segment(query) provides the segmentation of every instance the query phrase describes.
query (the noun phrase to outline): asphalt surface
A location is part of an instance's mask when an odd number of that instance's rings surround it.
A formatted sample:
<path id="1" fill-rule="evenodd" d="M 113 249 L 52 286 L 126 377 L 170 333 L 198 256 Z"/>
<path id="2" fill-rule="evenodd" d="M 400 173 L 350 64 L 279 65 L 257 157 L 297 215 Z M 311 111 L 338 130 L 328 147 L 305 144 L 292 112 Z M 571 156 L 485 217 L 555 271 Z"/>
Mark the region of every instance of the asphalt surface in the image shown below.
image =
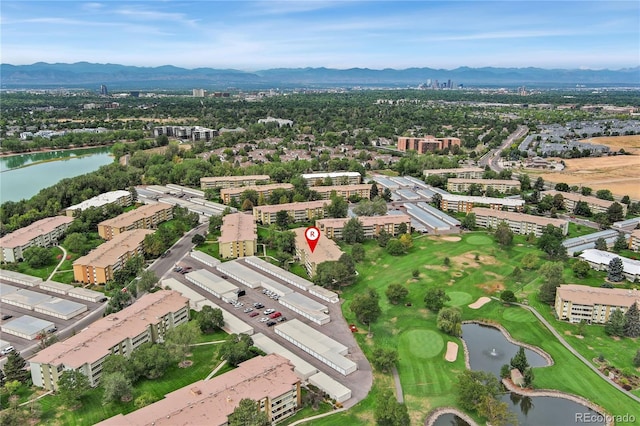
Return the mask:
<path id="1" fill-rule="evenodd" d="M 482 157 L 479 161 L 479 166 L 484 167 L 488 164 L 492 171 L 501 172 L 504 168 L 499 164 L 501 152 L 508 147 L 517 139 L 527 134 L 529 130 L 527 126 L 518 126 L 518 128 L 504 140 L 502 144 L 496 149 L 492 149 Z"/>

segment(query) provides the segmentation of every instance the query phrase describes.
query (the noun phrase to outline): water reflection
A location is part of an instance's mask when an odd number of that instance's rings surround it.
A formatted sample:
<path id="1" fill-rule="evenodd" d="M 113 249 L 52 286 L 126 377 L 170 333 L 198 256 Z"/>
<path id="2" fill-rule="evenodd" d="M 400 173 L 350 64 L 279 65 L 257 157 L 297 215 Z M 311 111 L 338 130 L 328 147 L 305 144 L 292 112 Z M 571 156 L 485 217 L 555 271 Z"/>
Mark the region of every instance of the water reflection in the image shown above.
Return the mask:
<path id="1" fill-rule="evenodd" d="M 110 152 L 110 147 L 98 147 L 93 148 L 70 150 L 63 150 L 29 153 L 22 154 L 5 157 L 0 157 L 0 170 L 2 172 L 21 167 L 42 162 L 60 159 Z"/>
<path id="2" fill-rule="evenodd" d="M 458 416 L 454 414 L 450 413 L 440 415 L 433 424 L 433 426 L 470 426 L 467 422 Z"/>

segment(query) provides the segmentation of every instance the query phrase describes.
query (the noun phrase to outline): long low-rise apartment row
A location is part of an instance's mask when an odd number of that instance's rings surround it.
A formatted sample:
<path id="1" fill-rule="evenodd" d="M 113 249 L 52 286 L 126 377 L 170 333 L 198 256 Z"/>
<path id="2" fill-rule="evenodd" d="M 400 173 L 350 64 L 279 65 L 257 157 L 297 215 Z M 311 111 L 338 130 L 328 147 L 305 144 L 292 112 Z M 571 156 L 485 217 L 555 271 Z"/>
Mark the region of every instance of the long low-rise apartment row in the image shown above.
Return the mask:
<path id="1" fill-rule="evenodd" d="M 331 182 L 330 185 L 353 185 L 360 184 L 362 177 L 360 173 L 356 172 L 350 172 L 322 172 L 302 174 L 301 176 L 307 183 L 309 187 L 323 186 Z"/>
<path id="2" fill-rule="evenodd" d="M 306 222 L 321 218 L 325 218 L 327 214 L 326 210 L 328 202 L 324 200 L 316 200 L 318 201 L 299 202 L 271 205 L 255 206 L 253 209 L 253 215 L 256 221 L 266 225 L 269 225 L 276 222 L 278 212 L 283 211 L 287 212 L 290 220 L 294 222 Z"/>
<path id="3" fill-rule="evenodd" d="M 610 262 L 615 258 L 619 258 L 623 265 L 623 275 L 628 281 L 633 282 L 640 278 L 640 261 L 624 257 L 610 252 L 594 249 L 586 249 L 578 256 L 582 259 L 588 262 L 592 269 L 608 271 Z"/>
<path id="4" fill-rule="evenodd" d="M 536 237 L 540 237 L 544 228 L 548 225 L 552 225 L 561 229 L 564 236 L 568 234 L 568 220 L 543 217 L 528 214 L 476 207 L 472 211 L 476 217 L 476 225 L 485 228 L 491 228 L 495 229 L 501 222 L 505 222 L 515 234 L 526 235 L 533 233 Z"/>
<path id="5" fill-rule="evenodd" d="M 241 213 L 236 213 L 223 216 L 223 223 L 221 227 L 221 235 L 218 239 L 220 257 L 224 259 L 252 256 L 256 253 L 257 245 L 257 230 L 255 221 L 252 215 Z"/>
<path id="6" fill-rule="evenodd" d="M 609 319 L 614 310 L 619 310 L 625 313 L 633 303 L 637 303 L 640 309 L 640 292 L 637 290 L 599 288 L 582 285 L 568 284 L 570 285 L 561 285 L 556 292 L 555 309 L 558 319 L 566 320 L 572 323 L 580 323 L 583 319 L 589 323 L 605 324 Z"/>
<path id="7" fill-rule="evenodd" d="M 136 229 L 155 229 L 161 223 L 173 218 L 173 206 L 162 203 L 146 204 L 135 209 L 110 219 L 103 221 L 98 224 L 98 232 L 100 236 L 106 240 L 111 240 L 116 236 L 124 232 Z"/>
<path id="8" fill-rule="evenodd" d="M 485 206 L 494 209 L 513 211 L 521 211 L 526 201 L 520 199 L 487 197 L 477 196 L 469 196 L 444 193 L 446 194 L 441 194 L 441 210 L 446 211 L 452 211 L 470 213 L 475 206 Z"/>
<path id="9" fill-rule="evenodd" d="M 27 226 L 17 230 L 0 238 L 0 261 L 5 262 L 16 262 L 24 258 L 23 251 L 32 246 L 48 247 L 57 244 L 58 240 L 64 233 L 73 220 L 73 218 L 64 216 L 56 216 L 39 220 Z"/>
<path id="10" fill-rule="evenodd" d="M 201 189 L 218 188 L 226 189 L 227 188 L 236 188 L 248 186 L 252 186 L 269 183 L 270 179 L 269 175 L 247 175 L 245 176 L 229 176 L 207 177 L 203 177 L 200 179 Z"/>
<path id="11" fill-rule="evenodd" d="M 423 171 L 424 176 L 427 177 L 434 175 L 442 177 L 447 177 L 452 176 L 456 178 L 473 179 L 481 179 L 485 172 L 485 168 L 475 167 L 468 167 L 466 168 L 460 168 L 438 169 L 427 169 Z"/>
<path id="12" fill-rule="evenodd" d="M 312 252 L 307 242 L 304 228 L 297 228 L 292 231 L 295 233 L 296 256 L 300 259 L 300 262 L 304 265 L 310 278 L 315 275 L 317 266 L 321 263 L 328 261 L 337 261 L 343 253 L 335 242 L 328 238 L 321 236 L 318 240 L 315 248 Z"/>
<path id="13" fill-rule="evenodd" d="M 132 201 L 132 197 L 131 192 L 123 190 L 117 190 L 104 193 L 101 194 L 86 200 L 78 204 L 68 207 L 65 211 L 65 215 L 72 217 L 77 213 L 93 207 L 94 208 L 105 208 L 110 205 L 116 205 L 124 207 L 131 205 Z"/>
<path id="14" fill-rule="evenodd" d="M 604 200 L 593 196 L 584 196 L 580 194 L 568 192 L 564 192 L 552 190 L 541 192 L 540 197 L 547 195 L 555 196 L 556 195 L 562 195 L 564 203 L 565 209 L 572 212 L 575 208 L 578 202 L 585 202 L 588 206 L 592 213 L 605 213 L 607 210 L 615 201 Z M 623 215 L 626 215 L 626 210 L 627 206 L 625 204 L 619 203 L 623 210 Z"/>
<path id="15" fill-rule="evenodd" d="M 229 204 L 232 200 L 239 201 L 240 198 L 245 191 L 255 191 L 258 195 L 266 198 L 270 196 L 273 191 L 279 189 L 283 189 L 289 191 L 293 189 L 293 185 L 286 183 L 276 183 L 278 184 L 255 185 L 240 187 L 233 187 L 225 188 L 220 191 L 220 196 L 224 204 Z"/>
<path id="16" fill-rule="evenodd" d="M 501 193 L 506 193 L 520 188 L 521 185 L 519 181 L 515 180 L 484 179 L 483 179 L 452 178 L 447 179 L 447 190 L 453 192 L 466 192 L 474 185 L 478 185 L 484 192 L 490 188 Z"/>
<path id="17" fill-rule="evenodd" d="M 399 235 L 401 224 L 405 225 L 405 233 L 411 232 L 411 219 L 408 215 L 402 214 L 398 215 L 368 216 L 360 216 L 355 218 L 361 223 L 365 238 L 375 238 L 383 231 L 390 235 L 395 236 Z M 316 225 L 323 235 L 331 239 L 342 239 L 344 226 L 352 219 L 349 218 L 329 218 L 316 221 Z"/>
<path id="18" fill-rule="evenodd" d="M 50 390 L 56 390 L 60 375 L 66 370 L 77 370 L 88 376 L 91 387 L 98 384 L 102 370 L 102 364 L 107 356 L 114 354 L 128 356 L 143 343 L 161 341 L 166 331 L 188 321 L 189 317 L 189 300 L 175 291 L 162 290 L 142 296 L 132 305 L 118 312 L 100 319 L 66 340 L 54 344 L 42 350 L 29 360 L 33 385 Z"/>
<path id="19" fill-rule="evenodd" d="M 147 235 L 153 234 L 154 231 L 145 229 L 137 229 L 118 234 L 112 239 L 97 247 L 86 255 L 79 258 L 73 263 L 74 279 L 79 282 L 97 284 L 103 284 L 110 280 L 112 280 L 115 272 L 123 268 L 128 260 L 135 256 L 144 254 L 143 245 L 144 240 Z"/>

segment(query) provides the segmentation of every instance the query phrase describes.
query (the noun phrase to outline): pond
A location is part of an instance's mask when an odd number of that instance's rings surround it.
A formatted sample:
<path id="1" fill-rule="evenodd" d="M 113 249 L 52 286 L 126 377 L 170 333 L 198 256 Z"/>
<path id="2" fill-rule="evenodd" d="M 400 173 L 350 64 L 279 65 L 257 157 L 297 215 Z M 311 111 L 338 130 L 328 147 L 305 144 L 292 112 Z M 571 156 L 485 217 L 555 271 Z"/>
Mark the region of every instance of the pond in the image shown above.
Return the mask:
<path id="1" fill-rule="evenodd" d="M 589 425 L 605 425 L 604 421 L 597 422 L 598 413 L 583 405 L 561 398 L 536 396 L 532 397 L 526 397 L 513 393 L 506 393 L 499 398 L 510 405 L 512 410 L 518 415 L 518 426 L 557 426 L 578 425 L 586 423 L 578 419 L 589 416 Z M 491 372 L 499 376 L 501 366 L 508 363 L 518 350 L 519 346 L 508 341 L 502 332 L 496 328 L 475 324 L 463 324 L 462 328 L 464 340 L 469 352 L 469 360 L 471 369 Z M 439 426 L 461 426 L 466 424 L 461 418 L 451 414 L 438 417 L 435 424 Z M 530 349 L 524 349 L 530 366 L 541 367 L 548 365 L 544 357 Z"/>

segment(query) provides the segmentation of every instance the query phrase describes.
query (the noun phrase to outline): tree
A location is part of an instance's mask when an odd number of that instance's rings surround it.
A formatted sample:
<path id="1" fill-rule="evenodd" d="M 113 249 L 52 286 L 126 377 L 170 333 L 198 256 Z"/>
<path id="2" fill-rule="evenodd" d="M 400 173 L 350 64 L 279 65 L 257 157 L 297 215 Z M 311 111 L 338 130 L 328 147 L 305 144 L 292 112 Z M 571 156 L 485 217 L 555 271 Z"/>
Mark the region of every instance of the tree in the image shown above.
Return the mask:
<path id="1" fill-rule="evenodd" d="M 597 198 L 610 201 L 614 201 L 614 199 L 613 195 L 611 191 L 607 189 L 603 189 L 596 191 L 596 198 Z"/>
<path id="2" fill-rule="evenodd" d="M 613 250 L 614 252 L 619 253 L 619 252 L 628 248 L 627 240 L 625 238 L 623 234 L 619 234 L 614 243 Z"/>
<path id="3" fill-rule="evenodd" d="M 560 259 L 565 259 L 567 255 L 566 247 L 562 243 L 564 238 L 563 231 L 559 228 L 550 224 L 543 228 L 541 237 L 538 240 L 537 246 L 548 255 L 549 259 L 555 260 Z"/>
<path id="4" fill-rule="evenodd" d="M 513 241 L 513 233 L 509 226 L 505 221 L 501 221 L 497 226 L 494 234 L 497 242 L 502 246 L 506 247 L 511 245 Z"/>
<path id="5" fill-rule="evenodd" d="M 442 195 L 439 193 L 435 193 L 432 197 L 431 201 L 435 208 L 442 210 Z"/>
<path id="6" fill-rule="evenodd" d="M 544 278 L 544 281 L 539 291 L 539 300 L 545 303 L 552 304 L 555 302 L 557 288 L 564 282 L 563 275 L 562 276 L 564 267 L 562 262 L 547 262 L 540 267 L 539 272 Z"/>
<path id="7" fill-rule="evenodd" d="M 188 322 L 167 330 L 164 337 L 165 343 L 170 352 L 171 352 L 184 361 L 189 353 L 190 347 L 197 339 L 200 333 L 197 322 Z"/>
<path id="8" fill-rule="evenodd" d="M 511 303 L 517 302 L 517 298 L 516 298 L 514 293 L 510 290 L 503 290 L 500 297 L 504 302 Z"/>
<path id="9" fill-rule="evenodd" d="M 287 229 L 290 221 L 290 217 L 287 211 L 285 210 L 281 210 L 277 212 L 276 213 L 276 220 L 275 222 L 278 227 L 279 228 L 283 230 Z"/>
<path id="10" fill-rule="evenodd" d="M 214 308 L 208 305 L 205 305 L 200 312 L 197 321 L 201 332 L 206 333 L 213 333 L 217 329 L 221 329 L 224 324 L 224 320 L 222 310 L 218 308 Z"/>
<path id="11" fill-rule="evenodd" d="M 570 188 L 568 184 L 564 183 L 557 183 L 555 186 L 555 190 L 558 191 L 565 192 L 569 192 L 570 190 Z"/>
<path id="12" fill-rule="evenodd" d="M 631 305 L 625 314 L 624 334 L 626 337 L 635 338 L 640 336 L 640 312 L 638 308 L 637 302 Z"/>
<path id="13" fill-rule="evenodd" d="M 252 210 L 255 204 L 254 205 L 250 198 L 246 198 L 242 203 L 240 208 L 242 209 L 240 210 L 247 211 Z"/>
<path id="14" fill-rule="evenodd" d="M 624 214 L 623 208 L 621 204 L 617 202 L 614 202 L 607 208 L 606 213 L 608 221 L 612 223 L 623 220 Z"/>
<path id="15" fill-rule="evenodd" d="M 137 280 L 137 289 L 138 293 L 148 292 L 158 284 L 159 280 L 157 276 L 154 271 L 150 269 L 145 269 L 147 270 L 142 271 L 139 276 Z"/>
<path id="16" fill-rule="evenodd" d="M 66 249 L 72 252 L 82 255 L 86 254 L 89 250 L 88 244 L 88 240 L 86 235 L 78 232 L 74 232 L 66 236 L 63 243 Z"/>
<path id="17" fill-rule="evenodd" d="M 31 247 L 23 251 L 24 261 L 32 268 L 37 269 L 42 267 L 50 263 L 51 258 L 51 254 L 49 249 L 42 247 L 36 246 Z"/>
<path id="18" fill-rule="evenodd" d="M 605 324 L 605 333 L 610 336 L 615 336 L 620 337 L 624 336 L 625 316 L 620 309 L 615 309 L 610 313 L 608 321 Z"/>
<path id="19" fill-rule="evenodd" d="M 221 227 L 223 223 L 222 215 L 214 215 L 209 218 L 209 225 L 208 230 L 210 234 L 213 234 L 219 231 L 220 231 Z"/>
<path id="20" fill-rule="evenodd" d="M 267 413 L 265 411 L 261 411 L 259 402 L 246 398 L 242 398 L 233 412 L 228 418 L 228 426 L 268 426 L 270 423 Z"/>
<path id="21" fill-rule="evenodd" d="M 404 403 L 399 403 L 396 398 L 390 390 L 386 389 L 380 393 L 376 400 L 376 408 L 374 414 L 376 425 L 383 426 L 404 426 L 410 424 L 410 419 L 407 408 Z"/>
<path id="22" fill-rule="evenodd" d="M 235 367 L 242 362 L 252 358 L 253 354 L 251 350 L 253 343 L 252 338 L 246 334 L 230 334 L 225 340 L 225 342 L 221 345 L 219 354 L 222 359 L 226 359 L 229 364 Z"/>
<path id="23" fill-rule="evenodd" d="M 523 347 L 519 347 L 518 351 L 510 361 L 511 368 L 517 368 L 520 372 L 524 374 L 525 370 L 530 366 L 526 357 L 525 351 Z"/>
<path id="24" fill-rule="evenodd" d="M 365 258 L 365 251 L 363 246 L 359 243 L 356 243 L 352 245 L 351 255 L 353 259 L 356 263 L 363 261 Z"/>
<path id="25" fill-rule="evenodd" d="M 373 288 L 369 288 L 361 293 L 354 295 L 349 309 L 355 314 L 358 321 L 369 326 L 370 327 L 371 323 L 376 321 L 382 312 L 379 303 L 379 297 L 377 292 Z"/>
<path id="26" fill-rule="evenodd" d="M 513 424 L 517 424 L 517 416 L 514 412 L 510 411 L 507 403 L 500 401 L 494 397 L 489 395 L 485 395 L 477 406 L 477 410 L 480 415 L 487 418 L 488 422 L 486 423 L 495 426 L 503 426 Z"/>
<path id="27" fill-rule="evenodd" d="M 629 196 L 630 195 L 626 195 L 621 198 L 621 203 L 627 205 L 628 207 L 631 203 L 631 200 Z"/>
<path id="28" fill-rule="evenodd" d="M 385 188 L 382 193 L 382 198 L 387 202 L 391 202 L 392 196 L 392 194 L 389 188 Z"/>
<path id="29" fill-rule="evenodd" d="M 105 405 L 114 402 L 130 400 L 132 396 L 133 389 L 131 381 L 121 372 L 116 372 L 101 376 L 101 385 L 104 389 L 103 398 L 103 404 Z"/>
<path id="30" fill-rule="evenodd" d="M 501 391 L 501 386 L 497 378 L 493 373 L 489 372 L 470 370 L 464 370 L 459 376 L 455 385 L 456 389 L 458 405 L 465 410 L 476 410 L 485 397 L 488 396 L 495 398 Z"/>
<path id="31" fill-rule="evenodd" d="M 444 306 L 446 302 L 450 301 L 450 297 L 446 294 L 444 290 L 440 288 L 433 287 L 428 289 L 425 295 L 424 300 L 426 308 L 435 313 L 439 312 Z"/>
<path id="32" fill-rule="evenodd" d="M 373 182 L 370 191 L 370 200 L 374 200 L 379 194 L 379 190 L 376 182 Z"/>
<path id="33" fill-rule="evenodd" d="M 527 191 L 531 189 L 531 183 L 530 178 L 528 174 L 523 173 L 522 175 L 521 173 L 518 179 L 520 183 L 520 190 L 523 191 Z"/>
<path id="34" fill-rule="evenodd" d="M 388 349 L 381 347 L 376 347 L 373 351 L 373 355 L 372 362 L 375 367 L 379 370 L 383 372 L 390 372 L 395 364 L 398 362 L 398 352 L 393 349 Z"/>
<path id="35" fill-rule="evenodd" d="M 534 189 L 538 191 L 543 191 L 544 189 L 544 185 L 545 185 L 544 181 L 542 177 L 538 177 L 535 182 L 534 185 Z"/>
<path id="36" fill-rule="evenodd" d="M 377 239 L 378 245 L 383 248 L 387 246 L 388 242 L 391 240 L 392 236 L 383 229 L 379 232 Z"/>
<path id="37" fill-rule="evenodd" d="M 636 367 L 640 367 L 640 350 L 639 348 L 635 355 L 633 361 L 633 365 Z"/>
<path id="38" fill-rule="evenodd" d="M 143 376 L 149 379 L 155 379 L 161 377 L 170 366 L 173 361 L 168 349 L 165 345 L 151 343 L 150 341 L 139 346 L 131 355 L 129 360 L 137 376 Z"/>
<path id="39" fill-rule="evenodd" d="M 476 227 L 476 217 L 475 213 L 469 213 L 462 219 L 461 224 L 461 226 L 466 229 L 469 230 L 474 230 Z"/>
<path id="40" fill-rule="evenodd" d="M 605 251 L 609 250 L 608 249 L 606 241 L 604 238 L 600 237 L 595 242 L 595 249 Z"/>
<path id="41" fill-rule="evenodd" d="M 65 370 L 59 377 L 57 385 L 58 385 L 58 393 L 63 402 L 68 408 L 72 409 L 76 408 L 80 405 L 80 401 L 83 395 L 87 393 L 91 387 L 89 381 L 88 377 L 84 374 L 77 370 Z"/>
<path id="42" fill-rule="evenodd" d="M 589 263 L 583 260 L 578 260 L 573 264 L 572 269 L 574 273 L 574 275 L 578 278 L 585 278 L 589 275 L 590 269 Z"/>
<path id="43" fill-rule="evenodd" d="M 122 355 L 117 354 L 113 354 L 106 357 L 102 365 L 102 376 L 107 375 L 116 372 L 121 372 L 133 382 L 135 382 L 140 378 L 140 373 L 136 371 L 128 358 Z"/>
<path id="44" fill-rule="evenodd" d="M 206 239 L 203 235 L 199 234 L 196 233 L 192 238 L 191 240 L 192 244 L 197 245 L 203 244 L 206 240 Z"/>
<path id="45" fill-rule="evenodd" d="M 25 368 L 26 368 L 27 364 L 23 357 L 16 350 L 8 354 L 4 368 L 5 380 L 8 381 L 13 381 L 15 380 L 21 383 L 25 383 L 28 377 L 28 373 Z"/>
<path id="46" fill-rule="evenodd" d="M 397 283 L 393 283 L 388 286 L 385 293 L 390 303 L 397 304 L 401 301 L 405 299 L 409 292 L 408 289 L 401 284 Z"/>
<path id="47" fill-rule="evenodd" d="M 346 218 L 348 211 L 348 203 L 343 197 L 339 196 L 335 196 L 331 198 L 331 203 L 327 207 L 326 211 L 328 216 L 332 218 Z"/>
<path id="48" fill-rule="evenodd" d="M 403 222 L 398 225 L 398 231 L 397 231 L 400 236 L 404 235 L 402 234 L 407 234 L 409 231 L 407 224 L 408 223 Z"/>
<path id="49" fill-rule="evenodd" d="M 523 374 L 524 387 L 531 387 L 532 383 L 533 383 L 534 377 L 533 369 L 530 367 L 528 368 L 527 368 Z"/>
<path id="50" fill-rule="evenodd" d="M 609 262 L 608 269 L 608 274 L 607 279 L 612 282 L 619 282 L 623 281 L 624 277 L 623 272 L 624 266 L 622 261 L 620 257 L 615 257 Z"/>
<path id="51" fill-rule="evenodd" d="M 437 318 L 437 327 L 442 331 L 447 334 L 458 337 L 462 335 L 461 324 L 461 318 L 462 314 L 461 310 L 457 307 L 452 307 L 448 308 L 444 308 L 439 311 Z"/>
<path id="52" fill-rule="evenodd" d="M 350 218 L 345 224 L 343 228 L 343 239 L 347 244 L 362 243 L 365 237 L 362 223 L 356 218 Z"/>
<path id="53" fill-rule="evenodd" d="M 573 212 L 575 215 L 587 217 L 591 217 L 592 213 L 590 208 L 587 202 L 583 201 L 578 201 L 575 206 Z"/>
<path id="54" fill-rule="evenodd" d="M 393 238 L 388 241 L 388 242 L 386 246 L 386 250 L 389 254 L 393 256 L 397 256 L 405 254 L 406 252 L 404 245 L 401 243 L 399 239 Z"/>
<path id="55" fill-rule="evenodd" d="M 555 194 L 553 198 L 553 207 L 557 210 L 565 210 L 564 198 L 562 194 Z"/>
<path id="56" fill-rule="evenodd" d="M 42 331 L 36 336 L 36 340 L 40 341 L 39 342 L 39 348 L 42 349 L 52 345 L 58 341 L 58 337 L 54 334 L 50 332 Z"/>
<path id="57" fill-rule="evenodd" d="M 538 256 L 534 253 L 527 253 L 522 259 L 521 264 L 523 268 L 527 270 L 531 270 L 535 268 L 538 262 Z"/>

